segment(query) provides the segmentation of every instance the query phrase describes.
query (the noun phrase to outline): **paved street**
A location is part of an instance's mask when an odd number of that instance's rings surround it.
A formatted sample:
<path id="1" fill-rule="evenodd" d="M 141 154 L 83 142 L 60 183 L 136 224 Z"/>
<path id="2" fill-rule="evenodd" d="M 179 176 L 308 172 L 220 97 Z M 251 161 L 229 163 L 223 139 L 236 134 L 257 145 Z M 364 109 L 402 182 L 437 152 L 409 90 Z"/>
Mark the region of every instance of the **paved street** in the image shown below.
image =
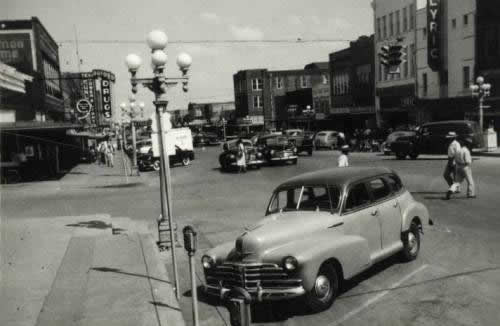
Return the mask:
<path id="1" fill-rule="evenodd" d="M 423 325 L 495 325 L 500 319 L 500 249 L 498 202 L 500 171 L 498 167 L 500 159 L 491 157 L 475 157 L 473 172 L 477 185 L 478 199 L 466 199 L 463 193 L 449 201 L 443 200 L 446 187 L 441 176 L 445 157 L 423 156 L 415 161 L 409 160 L 401 161 L 374 153 L 353 153 L 350 158 L 350 164 L 356 166 L 386 166 L 396 170 L 415 197 L 427 205 L 435 224 L 425 230 L 421 254 L 415 262 L 403 264 L 393 259 L 378 265 L 346 285 L 344 291 L 330 310 L 319 314 L 310 314 L 303 309 L 299 301 L 255 308 L 253 321 L 267 325 L 396 325 L 413 323 Z M 301 156 L 297 166 L 266 167 L 243 174 L 221 173 L 218 168 L 219 147 L 196 150 L 196 159 L 190 167 L 172 167 L 174 210 L 180 228 L 189 223 L 200 232 L 200 246 L 205 248 L 236 239 L 245 226 L 255 223 L 263 214 L 273 188 L 285 179 L 303 172 L 334 166 L 338 152 L 317 150 L 312 157 Z M 78 168 L 67 174 L 65 183 L 54 181 L 41 183 L 7 185 L 2 188 L 2 216 L 7 219 L 102 214 L 154 221 L 159 213 L 158 172 L 146 172 L 137 177 L 115 176 L 117 182 L 93 183 L 91 188 L 85 180 L 99 177 L 91 173 L 79 174 Z M 214 301 L 201 296 L 200 317 L 203 325 L 228 325 L 227 310 Z M 182 297 L 181 303 L 187 323 L 190 324 L 190 291 L 185 253 L 179 249 Z"/>

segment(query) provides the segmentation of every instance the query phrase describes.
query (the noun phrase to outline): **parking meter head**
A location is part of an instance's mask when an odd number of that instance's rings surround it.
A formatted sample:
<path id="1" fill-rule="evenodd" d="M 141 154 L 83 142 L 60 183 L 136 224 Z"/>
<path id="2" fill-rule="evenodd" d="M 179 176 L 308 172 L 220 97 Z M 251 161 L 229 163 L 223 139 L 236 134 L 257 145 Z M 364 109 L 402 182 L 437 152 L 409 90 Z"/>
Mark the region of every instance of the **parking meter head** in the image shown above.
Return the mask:
<path id="1" fill-rule="evenodd" d="M 190 254 L 194 254 L 197 248 L 197 240 L 196 238 L 197 234 L 194 229 L 190 226 L 187 226 L 183 228 L 184 246 L 186 251 Z"/>

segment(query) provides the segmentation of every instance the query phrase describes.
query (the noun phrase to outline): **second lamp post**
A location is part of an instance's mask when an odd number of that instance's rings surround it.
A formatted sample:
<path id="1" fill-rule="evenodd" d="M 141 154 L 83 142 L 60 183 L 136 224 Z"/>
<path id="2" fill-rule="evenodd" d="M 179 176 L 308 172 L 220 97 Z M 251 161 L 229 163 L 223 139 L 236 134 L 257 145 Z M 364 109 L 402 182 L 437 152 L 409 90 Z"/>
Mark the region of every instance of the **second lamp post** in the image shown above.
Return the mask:
<path id="1" fill-rule="evenodd" d="M 139 112 L 135 112 L 139 108 L 142 112 L 145 106 L 143 102 L 141 102 L 136 106 L 136 101 L 133 95 L 129 97 L 129 106 L 124 102 L 119 105 L 122 110 L 122 114 L 127 116 L 130 118 L 130 122 L 132 138 L 132 148 L 133 146 L 132 153 L 133 157 L 132 158 L 132 163 L 131 176 L 134 172 L 139 176 L 139 171 L 137 161 L 137 148 L 136 135 L 135 122 L 134 120 Z"/>

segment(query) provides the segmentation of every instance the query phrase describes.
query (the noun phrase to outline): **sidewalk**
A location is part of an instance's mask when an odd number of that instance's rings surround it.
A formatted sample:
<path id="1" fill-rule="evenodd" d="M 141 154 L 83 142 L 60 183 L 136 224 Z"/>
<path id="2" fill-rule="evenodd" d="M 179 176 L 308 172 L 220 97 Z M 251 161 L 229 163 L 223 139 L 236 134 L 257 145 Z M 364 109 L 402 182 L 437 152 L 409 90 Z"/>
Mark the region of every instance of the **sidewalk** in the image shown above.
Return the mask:
<path id="1" fill-rule="evenodd" d="M 500 157 L 500 148 L 498 148 L 492 151 L 489 151 L 473 152 L 474 157 L 475 156 L 492 157 Z"/>
<path id="2" fill-rule="evenodd" d="M 1 225 L 0 326 L 111 325 L 162 325 L 185 325 L 184 321 L 164 264 L 155 243 L 157 225 L 149 225 L 144 222 L 131 220 L 127 217 L 117 217 L 104 214 L 82 216 L 38 217 L 12 218 L 2 216 Z M 51 181 L 61 188 L 94 185 L 113 185 L 134 182 L 134 177 L 125 177 L 119 154 L 114 168 L 99 167 L 93 164 L 83 164 L 76 167 L 59 181 Z M 25 192 L 40 184 L 31 184 L 23 188 Z"/>

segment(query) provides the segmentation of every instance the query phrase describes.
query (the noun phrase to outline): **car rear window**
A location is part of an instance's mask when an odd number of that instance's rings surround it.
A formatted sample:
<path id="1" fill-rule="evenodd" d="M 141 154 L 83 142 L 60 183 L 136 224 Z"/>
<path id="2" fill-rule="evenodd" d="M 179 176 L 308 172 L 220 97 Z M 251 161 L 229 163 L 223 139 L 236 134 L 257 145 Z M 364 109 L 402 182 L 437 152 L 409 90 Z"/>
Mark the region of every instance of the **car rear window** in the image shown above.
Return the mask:
<path id="1" fill-rule="evenodd" d="M 394 175 L 388 175 L 386 179 L 393 192 L 398 192 L 403 188 L 401 180 L 396 176 Z"/>
<path id="2" fill-rule="evenodd" d="M 388 184 L 385 183 L 382 178 L 379 178 L 368 181 L 368 185 L 369 189 L 372 194 L 375 201 L 381 200 L 389 196 L 392 192 L 392 191 Z"/>
<path id="3" fill-rule="evenodd" d="M 323 132 L 321 132 L 316 135 L 320 136 L 324 136 L 327 134 Z"/>

